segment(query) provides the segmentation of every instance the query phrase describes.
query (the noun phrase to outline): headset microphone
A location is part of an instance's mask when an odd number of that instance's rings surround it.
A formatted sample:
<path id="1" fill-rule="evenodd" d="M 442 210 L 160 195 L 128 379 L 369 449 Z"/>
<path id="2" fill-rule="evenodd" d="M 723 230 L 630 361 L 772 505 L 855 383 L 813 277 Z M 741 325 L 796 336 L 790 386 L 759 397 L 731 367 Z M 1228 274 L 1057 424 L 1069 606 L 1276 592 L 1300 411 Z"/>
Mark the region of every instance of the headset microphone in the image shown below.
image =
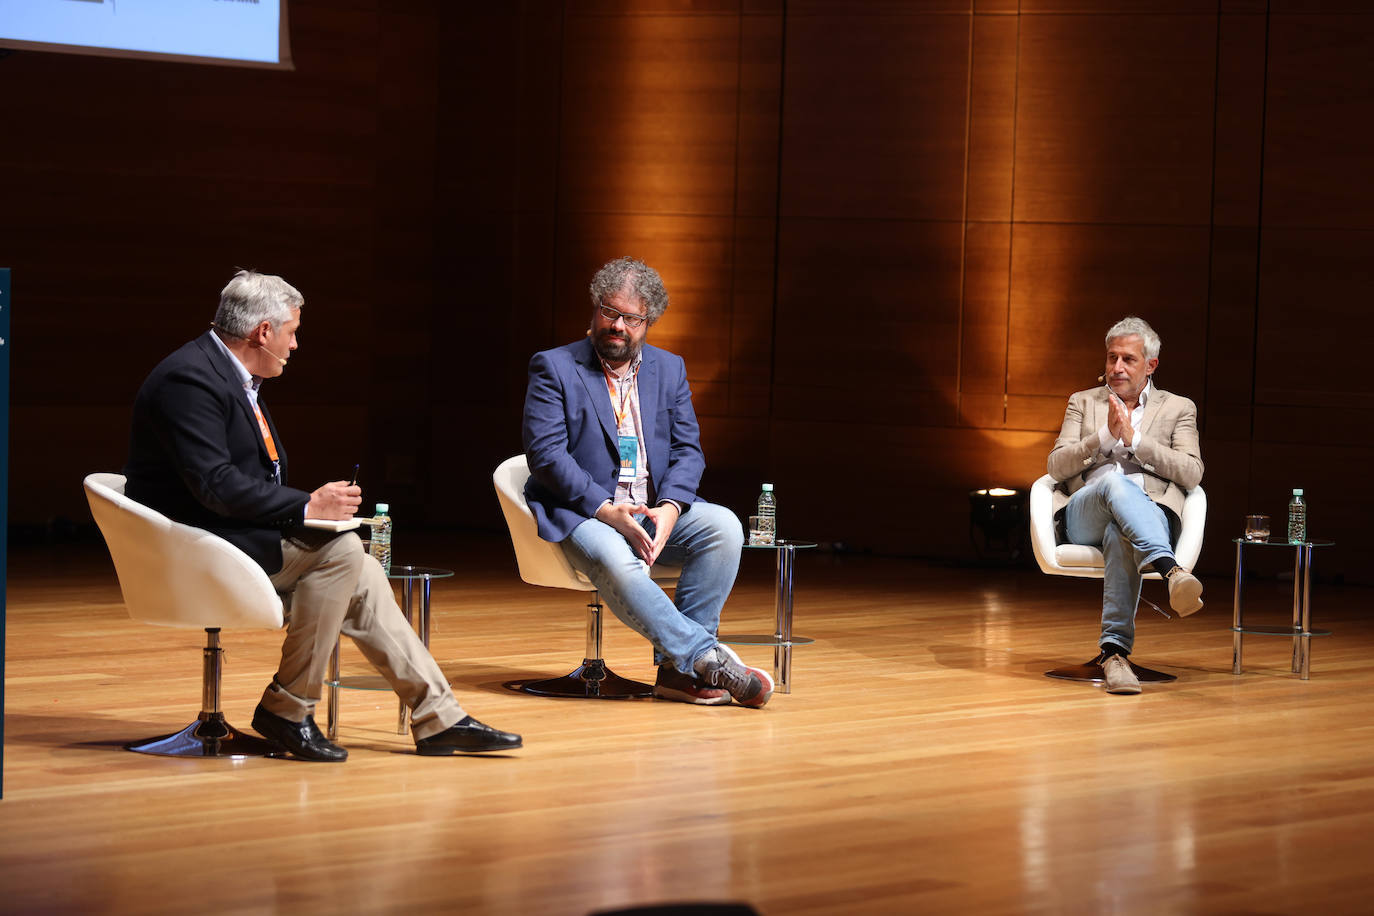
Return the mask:
<path id="1" fill-rule="evenodd" d="M 211 327 L 228 336 L 235 337 L 242 340 L 251 341 L 253 338 L 235 334 L 226 330 L 215 323 L 211 321 Z M 278 360 L 281 366 L 285 367 L 289 361 L 283 357 L 271 350 L 264 344 L 257 345 Z"/>

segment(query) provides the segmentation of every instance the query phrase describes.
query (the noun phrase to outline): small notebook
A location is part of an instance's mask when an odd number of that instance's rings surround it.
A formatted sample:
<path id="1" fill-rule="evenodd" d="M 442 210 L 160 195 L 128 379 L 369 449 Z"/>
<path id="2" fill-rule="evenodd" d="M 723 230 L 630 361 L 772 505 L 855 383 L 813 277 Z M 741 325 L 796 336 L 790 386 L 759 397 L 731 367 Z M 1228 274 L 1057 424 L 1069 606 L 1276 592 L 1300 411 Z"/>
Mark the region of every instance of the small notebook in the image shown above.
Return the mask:
<path id="1" fill-rule="evenodd" d="M 371 518 L 354 517 L 350 519 L 342 520 L 304 519 L 304 527 L 339 532 L 356 529 L 362 525 L 373 523 Z"/>

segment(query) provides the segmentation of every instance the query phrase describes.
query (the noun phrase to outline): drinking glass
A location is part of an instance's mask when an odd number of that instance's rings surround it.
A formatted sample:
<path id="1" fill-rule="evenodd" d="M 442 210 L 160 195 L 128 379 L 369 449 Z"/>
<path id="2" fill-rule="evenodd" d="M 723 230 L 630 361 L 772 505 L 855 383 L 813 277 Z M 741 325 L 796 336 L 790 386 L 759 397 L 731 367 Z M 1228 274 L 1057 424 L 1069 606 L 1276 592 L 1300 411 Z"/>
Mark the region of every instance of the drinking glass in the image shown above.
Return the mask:
<path id="1" fill-rule="evenodd" d="M 1245 541 L 1268 541 L 1270 534 L 1270 517 L 1266 515 L 1255 514 L 1245 516 Z"/>

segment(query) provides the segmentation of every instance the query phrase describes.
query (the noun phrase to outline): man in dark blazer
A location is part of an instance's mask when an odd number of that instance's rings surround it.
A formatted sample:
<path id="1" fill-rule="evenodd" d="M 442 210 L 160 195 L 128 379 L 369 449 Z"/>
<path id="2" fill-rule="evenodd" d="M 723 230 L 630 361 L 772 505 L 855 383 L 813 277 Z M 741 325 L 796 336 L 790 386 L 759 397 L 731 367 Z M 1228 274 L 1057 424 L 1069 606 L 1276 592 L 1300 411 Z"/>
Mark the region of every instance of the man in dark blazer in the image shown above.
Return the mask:
<path id="1" fill-rule="evenodd" d="M 342 762 L 348 752 L 324 738 L 313 719 L 328 661 L 341 632 L 351 637 L 412 710 L 412 730 L 419 753 L 433 756 L 521 747 L 521 737 L 493 729 L 465 714 L 435 661 L 401 613 L 382 567 L 364 552 L 357 534 L 307 528 L 307 520 L 349 520 L 361 503 L 361 489 L 346 481 L 333 481 L 309 493 L 288 486 L 286 449 L 258 390 L 263 379 L 280 376 L 296 346 L 304 298 L 280 277 L 239 270 L 224 289 L 212 328 L 162 361 L 144 382 L 134 404 L 126 487 L 127 496 L 183 523 L 201 527 L 234 543 L 258 563 L 291 604 L 280 666 L 253 715 L 253 727 L 301 759 Z"/>
<path id="2" fill-rule="evenodd" d="M 668 295 L 657 272 L 640 261 L 622 257 L 604 265 L 591 282 L 592 313 L 588 337 L 532 357 L 524 411 L 523 442 L 531 474 L 525 493 L 543 539 L 561 544 L 572 566 L 586 575 L 618 618 L 652 642 L 658 671 L 654 692 L 656 697 L 701 705 L 764 706 L 774 689 L 771 677 L 761 669 L 748 667 L 716 639 L 721 610 L 737 575 L 743 528 L 732 511 L 699 499 L 696 492 L 705 464 L 684 363 L 680 356 L 644 343 L 648 329 L 667 309 Z M 648 569 L 657 561 L 683 568 L 673 600 L 650 578 Z"/>
<path id="3" fill-rule="evenodd" d="M 1190 399 L 1153 387 L 1152 379 L 1159 362 L 1160 338 L 1143 319 L 1127 316 L 1107 331 L 1105 385 L 1074 393 L 1070 398 L 1059 437 L 1048 459 L 1048 471 L 1058 482 L 1054 504 L 1070 542 L 1100 547 L 1104 558 L 1104 594 L 1100 643 L 1107 692 L 1118 694 L 1140 694 L 1139 681 L 1126 659 L 1133 647 L 1135 614 L 1139 599 L 1142 570 L 1153 569 L 1166 579 L 1171 607 L 1183 617 L 1202 609 L 1200 580 L 1175 562 L 1173 548 L 1186 491 L 1199 485 L 1203 472 L 1195 406 Z"/>

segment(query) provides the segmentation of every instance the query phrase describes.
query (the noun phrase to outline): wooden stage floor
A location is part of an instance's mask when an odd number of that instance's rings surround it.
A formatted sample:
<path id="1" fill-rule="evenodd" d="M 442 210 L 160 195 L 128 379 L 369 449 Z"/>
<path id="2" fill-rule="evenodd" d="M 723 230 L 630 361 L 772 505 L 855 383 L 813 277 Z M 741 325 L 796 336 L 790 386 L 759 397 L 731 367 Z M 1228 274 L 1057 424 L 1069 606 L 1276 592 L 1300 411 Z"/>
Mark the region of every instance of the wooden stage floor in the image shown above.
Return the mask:
<path id="1" fill-rule="evenodd" d="M 582 656 L 583 609 L 578 596 L 519 584 L 507 543 L 497 538 L 412 539 L 400 542 L 402 558 L 459 568 L 461 576 L 435 585 L 434 652 L 473 715 L 524 735 L 526 748 L 500 758 L 418 758 L 396 730 L 392 695 L 351 691 L 343 699 L 341 742 L 352 752 L 347 764 L 161 759 L 124 752 L 121 743 L 180 729 L 199 708 L 202 632 L 154 628 L 128 620 L 103 546 L 11 552 L 3 798 L 0 802 L 0 912 L 572 914 L 673 901 L 745 901 L 763 914 L 940 913 L 1350 913 L 1371 911 L 1370 862 L 1374 860 L 1374 627 L 1369 589 L 1316 586 L 1313 607 L 1335 636 L 1314 641 L 1311 681 L 1289 674 L 1289 641 L 1250 636 L 1244 676 L 1231 675 L 1230 581 L 1208 579 L 1205 610 L 1181 622 L 1141 609 L 1136 660 L 1179 676 L 1134 698 L 1043 677 L 1043 670 L 1093 656 L 1100 585 L 1021 570 L 967 570 L 901 560 L 799 556 L 795 630 L 818 641 L 795 651 L 794 689 L 761 711 L 644 701 L 598 702 L 539 699 L 503 691 L 502 681 L 567 672 Z M 280 633 L 227 630 L 224 711 L 242 729 L 274 667 Z M 771 628 L 771 569 L 766 557 L 750 556 L 725 616 L 725 631 L 758 632 Z M 617 622 L 608 622 L 606 657 L 621 675 L 652 679 L 648 647 Z M 1273 592 L 1274 622 L 1283 622 L 1285 583 L 1268 580 L 1246 594 Z M 743 647 L 746 660 L 769 666 L 771 649 Z M 1162 604 L 1162 586 L 1149 583 L 1146 596 Z M 363 666 L 350 645 L 345 670 Z"/>

